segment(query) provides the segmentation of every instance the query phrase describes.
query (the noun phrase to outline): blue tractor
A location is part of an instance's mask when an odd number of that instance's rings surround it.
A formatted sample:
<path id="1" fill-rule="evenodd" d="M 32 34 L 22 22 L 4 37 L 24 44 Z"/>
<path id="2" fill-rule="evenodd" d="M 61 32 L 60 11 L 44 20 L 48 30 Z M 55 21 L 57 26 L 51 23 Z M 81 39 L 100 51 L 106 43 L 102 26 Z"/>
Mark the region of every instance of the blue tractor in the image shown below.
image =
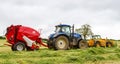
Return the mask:
<path id="1" fill-rule="evenodd" d="M 54 26 L 56 27 L 55 33 L 51 34 L 49 37 L 48 43 L 46 44 L 48 44 L 48 48 L 50 49 L 54 48 L 52 49 L 59 50 L 66 50 L 72 48 L 86 48 L 87 46 L 87 42 L 86 41 L 82 39 L 81 35 L 77 33 L 74 33 L 74 25 L 72 26 L 64 24 L 62 24 Z"/>

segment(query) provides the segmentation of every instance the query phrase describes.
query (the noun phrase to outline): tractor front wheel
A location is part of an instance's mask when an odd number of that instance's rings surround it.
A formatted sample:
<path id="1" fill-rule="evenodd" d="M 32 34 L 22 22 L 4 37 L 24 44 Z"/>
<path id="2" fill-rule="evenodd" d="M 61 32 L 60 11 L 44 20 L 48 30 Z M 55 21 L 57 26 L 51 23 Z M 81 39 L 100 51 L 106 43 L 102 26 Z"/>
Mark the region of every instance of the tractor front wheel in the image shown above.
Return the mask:
<path id="1" fill-rule="evenodd" d="M 54 45 L 54 49 L 57 50 L 67 50 L 69 46 L 69 42 L 67 37 L 63 36 L 60 36 L 56 38 Z"/>
<path id="2" fill-rule="evenodd" d="M 80 49 L 84 49 L 88 47 L 88 45 L 86 41 L 85 40 L 81 40 L 80 42 L 79 40 L 79 47 Z"/>
<path id="3" fill-rule="evenodd" d="M 12 47 L 11 49 L 14 51 L 21 51 L 25 50 L 26 46 L 25 47 L 25 43 L 19 42 L 17 43 L 15 43 Z"/>

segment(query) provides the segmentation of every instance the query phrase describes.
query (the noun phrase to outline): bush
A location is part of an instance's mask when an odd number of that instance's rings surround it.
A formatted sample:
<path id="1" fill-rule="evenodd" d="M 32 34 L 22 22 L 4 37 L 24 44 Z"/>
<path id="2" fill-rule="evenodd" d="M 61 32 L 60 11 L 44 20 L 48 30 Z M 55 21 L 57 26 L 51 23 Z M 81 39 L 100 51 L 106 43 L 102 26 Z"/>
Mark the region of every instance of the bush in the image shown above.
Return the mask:
<path id="1" fill-rule="evenodd" d="M 5 39 L 5 37 L 4 36 L 0 36 L 0 39 Z"/>

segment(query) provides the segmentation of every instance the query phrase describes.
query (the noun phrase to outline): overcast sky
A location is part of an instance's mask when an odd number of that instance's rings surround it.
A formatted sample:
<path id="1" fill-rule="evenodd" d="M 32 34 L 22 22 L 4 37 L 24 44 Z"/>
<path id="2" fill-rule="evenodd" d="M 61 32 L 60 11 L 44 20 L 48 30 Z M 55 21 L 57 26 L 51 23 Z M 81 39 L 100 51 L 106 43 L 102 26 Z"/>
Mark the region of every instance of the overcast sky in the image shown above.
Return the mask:
<path id="1" fill-rule="evenodd" d="M 0 0 L 0 35 L 4 35 L 3 34 L 6 28 L 12 24 L 17 25 L 15 24 L 19 24 L 31 27 L 36 29 L 37 31 L 40 27 L 42 30 L 41 38 L 42 37 L 48 37 L 50 33 L 53 33 L 54 31 L 54 26 L 61 23 L 65 24 L 69 24 L 70 25 L 75 24 L 75 28 L 78 28 L 82 26 L 80 25 L 87 24 L 88 24 L 92 26 L 92 31 L 93 29 L 94 34 L 98 34 L 105 38 L 106 37 L 114 39 L 120 39 L 120 29 L 119 31 L 120 23 L 120 0 Z"/>

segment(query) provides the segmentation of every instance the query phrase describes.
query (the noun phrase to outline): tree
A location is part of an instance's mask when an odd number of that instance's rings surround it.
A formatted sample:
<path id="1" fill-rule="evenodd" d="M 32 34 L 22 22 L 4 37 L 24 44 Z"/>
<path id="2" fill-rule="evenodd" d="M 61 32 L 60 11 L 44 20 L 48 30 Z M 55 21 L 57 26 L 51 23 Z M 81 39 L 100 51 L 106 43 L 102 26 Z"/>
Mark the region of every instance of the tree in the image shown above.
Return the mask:
<path id="1" fill-rule="evenodd" d="M 87 36 L 93 35 L 93 33 L 91 29 L 91 26 L 87 24 L 85 24 L 80 27 L 82 28 L 75 29 L 76 32 L 81 34 L 84 38 L 86 41 Z"/>

